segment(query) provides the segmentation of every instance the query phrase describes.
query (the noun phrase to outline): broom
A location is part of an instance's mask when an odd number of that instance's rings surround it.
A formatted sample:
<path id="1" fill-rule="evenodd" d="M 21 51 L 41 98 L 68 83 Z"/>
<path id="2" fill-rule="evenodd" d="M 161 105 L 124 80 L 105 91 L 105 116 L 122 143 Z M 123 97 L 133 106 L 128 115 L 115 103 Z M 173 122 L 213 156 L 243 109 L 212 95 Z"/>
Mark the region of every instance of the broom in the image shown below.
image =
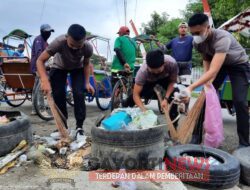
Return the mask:
<path id="1" fill-rule="evenodd" d="M 174 127 L 169 115 L 169 111 L 165 108 L 163 108 L 167 123 L 167 126 L 170 132 L 170 135 L 172 139 L 176 141 L 178 137 L 178 135 L 176 129 Z M 154 88 L 154 90 L 160 103 L 162 102 L 162 93 L 161 93 L 163 89 L 162 88 L 161 86 L 157 85 Z"/>
<path id="2" fill-rule="evenodd" d="M 50 93 L 48 95 L 47 93 L 48 104 L 51 110 L 53 116 L 55 120 L 56 126 L 58 129 L 59 133 L 60 133 L 62 138 L 65 139 L 69 139 L 69 135 L 67 129 L 66 131 L 65 123 L 62 118 L 63 115 L 57 107 L 53 99 L 53 98 Z"/>
<path id="3" fill-rule="evenodd" d="M 190 142 L 192 134 L 197 123 L 205 100 L 205 93 L 206 92 L 202 91 L 195 103 L 191 109 L 188 113 L 187 116 L 180 127 L 179 127 L 177 132 L 178 134 L 178 139 L 181 144 L 185 144 L 189 142 Z"/>

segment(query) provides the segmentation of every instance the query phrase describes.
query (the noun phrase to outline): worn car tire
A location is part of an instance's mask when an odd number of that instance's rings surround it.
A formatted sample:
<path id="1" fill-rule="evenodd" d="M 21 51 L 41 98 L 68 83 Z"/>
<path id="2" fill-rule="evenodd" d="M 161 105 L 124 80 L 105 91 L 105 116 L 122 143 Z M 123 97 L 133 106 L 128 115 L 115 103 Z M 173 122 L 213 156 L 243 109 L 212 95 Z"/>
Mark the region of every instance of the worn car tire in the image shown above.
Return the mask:
<path id="1" fill-rule="evenodd" d="M 189 145 L 182 145 L 176 146 L 166 149 L 165 153 L 165 157 L 171 162 L 177 162 L 177 172 L 181 171 L 182 172 L 190 172 L 190 166 L 191 168 L 190 162 L 178 162 L 175 158 L 181 157 L 183 154 L 187 154 L 191 156 L 196 156 L 201 157 L 205 155 L 208 157 L 211 156 L 215 158 L 222 163 L 218 165 L 209 165 L 208 173 L 209 173 L 207 181 L 198 180 L 194 181 L 185 181 L 188 183 L 198 187 L 209 189 L 219 189 L 230 188 L 234 186 L 239 182 L 240 172 L 240 164 L 238 160 L 228 153 L 218 149 L 197 145 L 187 144 Z"/>
<path id="2" fill-rule="evenodd" d="M 4 156 L 5 155 L 15 148 L 20 142 L 20 141 L 25 140 L 30 143 L 32 142 L 32 128 L 27 116 L 20 112 L 16 111 L 0 111 L 0 116 L 6 115 L 6 117 L 10 119 L 10 123 L 2 124 L 0 127 L 0 156 Z"/>
<path id="3" fill-rule="evenodd" d="M 127 146 L 125 147 L 133 146 L 137 146 L 151 144 L 159 141 L 163 136 L 163 131 L 162 127 L 155 127 L 147 129 L 142 130 L 118 131 L 111 131 L 96 127 L 93 127 L 91 133 L 92 133 L 93 141 L 109 145 L 120 146 Z"/>
<path id="4" fill-rule="evenodd" d="M 128 131 L 110 131 L 102 129 L 97 127 L 93 127 L 91 132 L 92 136 L 92 157 L 96 165 L 98 164 L 97 168 L 116 170 L 121 168 L 132 169 L 151 169 L 160 163 L 161 163 L 164 156 L 163 129 L 163 126 L 140 130 Z M 118 161 L 121 164 L 117 164 Z"/>
<path id="5" fill-rule="evenodd" d="M 234 156 L 240 161 L 241 171 L 241 177 L 242 181 L 246 183 L 248 185 L 250 185 L 250 147 L 245 147 L 247 148 L 242 148 L 238 149 L 233 152 L 233 156 Z"/>

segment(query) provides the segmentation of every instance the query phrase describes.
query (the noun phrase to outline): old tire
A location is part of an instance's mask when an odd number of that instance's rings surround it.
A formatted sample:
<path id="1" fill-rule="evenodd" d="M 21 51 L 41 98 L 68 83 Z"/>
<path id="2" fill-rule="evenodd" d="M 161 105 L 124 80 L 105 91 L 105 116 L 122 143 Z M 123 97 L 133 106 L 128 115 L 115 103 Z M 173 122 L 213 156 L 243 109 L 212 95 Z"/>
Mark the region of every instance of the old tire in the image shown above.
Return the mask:
<path id="1" fill-rule="evenodd" d="M 219 165 L 209 165 L 207 178 L 209 179 L 206 181 L 202 180 L 184 181 L 192 185 L 203 188 L 208 189 L 221 189 L 230 188 L 234 186 L 239 182 L 240 172 L 240 164 L 238 160 L 228 153 L 218 149 L 210 148 L 204 146 L 188 144 L 189 145 L 181 145 L 172 147 L 167 149 L 165 153 L 166 158 L 168 159 L 170 163 L 175 164 L 179 170 L 176 172 L 190 172 L 190 167 L 192 167 L 190 162 L 178 162 L 176 158 L 180 157 L 184 154 L 191 155 L 189 156 L 207 157 L 211 156 L 221 162 Z M 206 162 L 203 166 L 205 167 Z"/>
<path id="2" fill-rule="evenodd" d="M 28 117 L 20 112 L 16 111 L 0 111 L 0 116 L 7 115 L 5 116 L 11 120 L 9 123 L 4 124 L 0 126 L 0 145 L 1 143 L 0 150 L 0 156 L 4 156 L 5 155 L 15 148 L 20 142 L 20 141 L 25 140 L 30 143 L 32 142 L 32 130 L 31 125 L 28 119 Z"/>
<path id="3" fill-rule="evenodd" d="M 98 162 L 99 168 L 108 169 L 119 169 L 122 167 L 128 169 L 149 169 L 155 167 L 164 156 L 163 131 L 163 127 L 156 127 L 148 129 L 131 131 L 110 131 L 102 129 L 97 127 L 93 127 L 91 132 L 92 136 L 92 157 Z M 118 160 L 122 161 L 118 164 L 114 163 Z M 126 163 L 130 161 L 130 163 Z"/>
<path id="4" fill-rule="evenodd" d="M 250 147 L 245 147 L 247 148 L 243 148 L 237 149 L 238 150 L 234 151 L 233 156 L 234 156 L 240 161 L 241 171 L 241 178 L 243 182 L 250 186 Z"/>

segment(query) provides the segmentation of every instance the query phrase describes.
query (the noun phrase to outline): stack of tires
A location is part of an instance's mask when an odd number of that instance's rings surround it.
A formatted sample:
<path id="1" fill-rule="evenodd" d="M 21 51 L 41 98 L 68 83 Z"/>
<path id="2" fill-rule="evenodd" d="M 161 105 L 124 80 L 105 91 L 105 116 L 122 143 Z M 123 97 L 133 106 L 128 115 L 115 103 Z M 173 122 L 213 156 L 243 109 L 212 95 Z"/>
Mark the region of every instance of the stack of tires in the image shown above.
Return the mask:
<path id="1" fill-rule="evenodd" d="M 189 173 L 193 167 L 193 163 L 189 161 L 185 162 L 181 159 L 176 159 L 187 155 L 193 157 L 202 157 L 206 158 L 211 157 L 217 161 L 217 164 L 207 163 L 208 165 L 203 164 L 201 170 L 208 170 L 206 173 L 207 180 L 188 180 L 182 181 L 192 185 L 203 188 L 208 189 L 221 189 L 230 188 L 238 184 L 240 176 L 240 164 L 238 160 L 231 155 L 224 151 L 199 145 L 193 145 L 190 144 L 186 145 L 180 145 L 169 148 L 165 151 L 165 156 L 168 161 L 169 165 L 175 165 L 175 169 L 178 173 L 177 174 L 185 173 Z M 180 160 L 179 164 L 178 160 Z"/>

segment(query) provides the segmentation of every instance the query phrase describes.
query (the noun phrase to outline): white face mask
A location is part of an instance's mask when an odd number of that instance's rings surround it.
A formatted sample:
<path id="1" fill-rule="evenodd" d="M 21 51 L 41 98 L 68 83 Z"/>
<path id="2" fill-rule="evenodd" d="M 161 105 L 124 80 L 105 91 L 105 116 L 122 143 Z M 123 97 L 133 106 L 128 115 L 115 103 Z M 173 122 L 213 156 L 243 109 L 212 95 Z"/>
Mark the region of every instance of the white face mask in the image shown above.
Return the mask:
<path id="1" fill-rule="evenodd" d="M 203 42 L 207 39 L 207 35 L 197 35 L 199 36 L 196 35 L 192 37 L 194 38 L 193 39 L 196 44 L 199 44 Z"/>
<path id="2" fill-rule="evenodd" d="M 193 38 L 193 39 L 196 44 L 199 44 L 203 42 L 207 39 L 208 35 L 208 33 L 204 34 L 198 35 L 194 35 Z"/>

